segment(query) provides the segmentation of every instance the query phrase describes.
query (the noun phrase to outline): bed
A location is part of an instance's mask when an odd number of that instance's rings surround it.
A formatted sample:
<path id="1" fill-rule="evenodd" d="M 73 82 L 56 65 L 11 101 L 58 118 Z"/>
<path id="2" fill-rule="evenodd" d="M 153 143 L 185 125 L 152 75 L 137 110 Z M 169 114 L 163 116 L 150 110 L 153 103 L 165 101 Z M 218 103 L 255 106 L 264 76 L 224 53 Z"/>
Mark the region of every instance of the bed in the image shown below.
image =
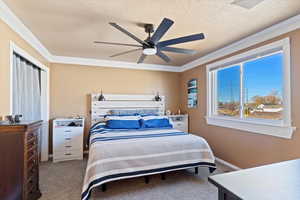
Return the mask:
<path id="1" fill-rule="evenodd" d="M 113 129 L 102 123 L 103 114 L 107 113 L 107 109 L 112 109 L 109 102 L 101 103 L 97 102 L 97 105 L 92 103 L 92 120 L 93 124 L 90 130 L 89 143 L 89 157 L 82 190 L 82 199 L 89 199 L 92 189 L 112 181 L 129 178 L 152 175 L 171 171 L 197 167 L 207 167 L 212 171 L 216 168 L 214 156 L 206 140 L 201 137 L 174 129 L 171 127 L 149 127 Z M 153 96 L 148 95 L 146 104 L 144 99 L 142 104 L 152 109 L 155 107 L 159 113 L 164 111 L 164 99 L 162 102 L 152 102 Z M 135 102 L 131 108 L 144 109 L 146 107 L 141 107 L 140 100 L 136 100 L 141 98 L 130 96 L 131 102 L 134 98 Z M 121 109 L 118 105 L 123 105 L 125 100 L 112 101 L 113 108 Z M 97 99 L 92 94 L 92 101 Z M 129 102 L 124 108 L 128 109 Z M 119 94 L 116 98 L 120 99 Z M 123 95 L 122 99 L 126 98 Z"/>

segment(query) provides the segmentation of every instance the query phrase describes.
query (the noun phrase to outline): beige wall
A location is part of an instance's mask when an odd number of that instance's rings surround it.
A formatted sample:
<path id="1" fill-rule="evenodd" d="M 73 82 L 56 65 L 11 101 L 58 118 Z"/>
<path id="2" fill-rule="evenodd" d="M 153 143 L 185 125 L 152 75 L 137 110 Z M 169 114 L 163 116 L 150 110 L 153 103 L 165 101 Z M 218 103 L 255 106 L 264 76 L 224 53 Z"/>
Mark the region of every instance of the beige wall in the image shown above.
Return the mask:
<path id="1" fill-rule="evenodd" d="M 10 41 L 12 41 L 32 56 L 39 60 L 41 62 L 46 66 L 48 66 L 48 64 L 45 59 L 25 41 L 6 24 L 1 20 L 0 21 L 0 93 L 0 116 L 4 116 L 9 114 L 10 110 L 10 54 Z"/>
<path id="2" fill-rule="evenodd" d="M 211 146 L 216 156 L 222 159 L 238 166 L 244 168 L 291 159 L 300 158 L 300 130 L 295 131 L 292 139 L 283 139 L 276 137 L 246 132 L 233 129 L 207 125 L 204 117 L 206 116 L 206 72 L 205 65 L 203 65 L 185 72 L 181 74 L 181 88 L 182 94 L 180 98 L 181 105 L 181 109 L 187 111 L 190 117 L 190 132 L 203 136 Z M 300 98 L 298 88 L 300 84 L 299 73 L 300 75 L 300 30 L 297 30 L 274 39 L 255 46 L 255 47 L 289 36 L 291 40 L 291 74 L 292 96 L 292 114 L 293 126 L 300 127 Z M 199 81 L 199 92 L 198 96 L 199 100 L 199 106 L 195 109 L 187 109 L 187 81 L 192 78 L 197 78 Z M 245 51 L 245 50 L 235 53 L 236 54 Z"/>
<path id="3" fill-rule="evenodd" d="M 71 116 L 78 115 L 85 116 L 88 121 L 86 128 L 86 133 L 89 125 L 89 119 L 90 103 L 89 94 L 94 93 L 99 93 L 102 89 L 104 93 L 119 94 L 153 94 L 158 91 L 162 95 L 166 96 L 166 109 L 170 109 L 173 111 L 177 111 L 179 107 L 179 73 L 138 70 L 99 67 L 58 64 L 51 64 L 50 81 L 51 94 L 50 103 L 50 111 L 51 118 Z"/>
<path id="4" fill-rule="evenodd" d="M 152 94 L 157 91 L 167 97 L 167 108 L 176 111 L 179 105 L 183 111 L 184 110 L 188 112 L 190 116 L 190 131 L 206 138 L 217 156 L 240 167 L 250 167 L 268 163 L 291 159 L 300 157 L 300 130 L 296 131 L 292 139 L 284 139 L 225 128 L 207 125 L 204 118 L 206 111 L 206 80 L 205 65 L 193 69 L 182 73 L 163 72 L 121 69 L 54 64 L 50 65 L 50 87 L 51 91 L 50 108 L 51 118 L 73 115 L 79 115 L 88 116 L 89 109 L 89 103 L 88 94 L 102 90 L 108 93 L 141 94 Z M 26 42 L 22 39 L 3 22 L 0 19 L 0 89 L 1 93 L 0 100 L 0 117 L 9 114 L 9 82 L 10 66 L 9 55 L 9 41 L 13 41 L 31 55 L 41 61 L 44 65 L 49 66 L 45 59 Z M 300 79 L 296 76 L 300 74 L 300 31 L 298 30 L 275 39 L 276 40 L 288 36 L 291 38 L 292 77 L 292 117 L 294 126 L 299 127 L 300 123 L 300 105 L 299 107 L 300 97 L 296 87 L 300 84 Z M 196 109 L 187 109 L 186 104 L 187 91 L 186 86 L 187 81 L 192 78 L 198 78 L 199 82 L 199 107 Z"/>

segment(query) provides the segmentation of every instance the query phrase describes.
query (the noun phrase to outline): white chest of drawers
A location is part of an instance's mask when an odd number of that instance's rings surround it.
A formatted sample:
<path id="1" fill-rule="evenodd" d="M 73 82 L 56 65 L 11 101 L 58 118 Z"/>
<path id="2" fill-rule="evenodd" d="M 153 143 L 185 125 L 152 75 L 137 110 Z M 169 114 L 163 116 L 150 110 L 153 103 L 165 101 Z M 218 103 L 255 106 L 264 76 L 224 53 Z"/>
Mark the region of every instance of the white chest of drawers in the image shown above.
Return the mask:
<path id="1" fill-rule="evenodd" d="M 169 115 L 169 117 L 170 121 L 173 126 L 173 128 L 179 130 L 183 132 L 188 132 L 188 115 Z"/>
<path id="2" fill-rule="evenodd" d="M 83 146 L 84 124 L 84 119 L 55 119 L 53 122 L 53 162 L 57 162 L 62 161 L 78 159 L 83 159 Z"/>

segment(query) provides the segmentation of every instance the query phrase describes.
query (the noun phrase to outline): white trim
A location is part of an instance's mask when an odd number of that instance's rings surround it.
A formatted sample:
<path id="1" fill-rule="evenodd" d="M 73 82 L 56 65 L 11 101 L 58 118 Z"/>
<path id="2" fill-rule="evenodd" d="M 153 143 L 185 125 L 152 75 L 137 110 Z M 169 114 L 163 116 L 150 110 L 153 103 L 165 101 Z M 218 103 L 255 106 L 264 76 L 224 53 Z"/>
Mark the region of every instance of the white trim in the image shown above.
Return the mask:
<path id="1" fill-rule="evenodd" d="M 13 82 L 13 54 L 14 52 L 20 55 L 34 64 L 43 70 L 47 73 L 48 82 L 47 95 L 48 96 L 47 99 L 47 115 L 49 118 L 49 105 L 50 107 L 49 98 L 50 93 L 49 88 L 49 79 L 50 69 L 44 65 L 38 60 L 29 54 L 24 50 L 18 46 L 12 41 L 10 41 L 10 114 L 12 114 L 13 106 L 13 100 L 12 102 L 13 96 L 13 86 L 12 88 Z"/>
<path id="2" fill-rule="evenodd" d="M 10 83 L 9 88 L 10 86 L 10 92 L 9 96 L 10 100 L 9 105 L 10 106 L 9 110 L 9 114 L 12 115 L 13 111 L 13 73 L 14 75 L 13 66 L 13 56 L 14 48 L 12 44 L 12 42 L 10 42 L 10 54 L 9 52 L 10 58 L 10 65 L 9 63 L 10 69 Z"/>
<path id="3" fill-rule="evenodd" d="M 257 48 L 210 64 L 206 66 L 207 80 L 207 119 L 206 117 L 207 124 L 230 128 L 233 128 L 241 130 L 275 136 L 290 139 L 296 127 L 292 127 L 291 118 L 291 108 L 290 67 L 290 41 L 288 37 L 283 39 Z M 284 70 L 283 79 L 284 83 L 283 100 L 284 103 L 283 120 L 278 120 L 250 119 L 246 119 L 242 117 L 238 118 L 225 117 L 217 116 L 215 111 L 213 108 L 216 104 L 216 82 L 215 78 L 216 69 L 225 67 L 230 66 L 237 63 L 241 63 L 246 60 L 260 58 L 258 57 L 268 55 L 272 53 L 276 52 L 280 51 L 283 52 L 284 66 Z M 242 102 L 245 99 L 241 99 Z"/>
<path id="4" fill-rule="evenodd" d="M 44 65 L 38 60 L 29 54 L 24 50 L 18 46 L 12 41 L 10 41 L 10 114 L 12 114 L 12 99 L 13 91 L 12 93 L 13 75 L 13 54 L 14 52 L 20 55 L 34 64 L 43 70 L 47 73 L 47 85 L 46 92 L 47 90 L 46 96 L 47 94 L 47 99 L 45 99 L 47 107 L 46 114 L 47 117 L 48 115 L 48 119 L 46 120 L 49 120 L 50 112 L 50 86 L 50 69 Z"/>
<path id="5" fill-rule="evenodd" d="M 217 157 L 215 157 L 216 162 L 218 162 L 223 165 L 227 166 L 227 167 L 236 171 L 243 169 L 239 167 L 228 162 L 221 159 Z"/>
<path id="6" fill-rule="evenodd" d="M 47 67 L 43 64 L 37 59 L 29 54 L 27 52 L 17 45 L 12 41 L 10 41 L 10 47 L 11 51 L 16 53 L 20 55 L 31 62 L 32 63 L 42 69 L 42 70 L 49 71 L 49 68 Z"/>
<path id="7" fill-rule="evenodd" d="M 82 65 L 91 66 L 102 67 L 123 68 L 130 69 L 143 70 L 164 71 L 175 72 L 179 72 L 181 67 L 177 66 L 164 65 L 152 64 L 147 64 L 143 63 L 139 64 L 130 62 L 115 61 L 105 60 L 86 58 L 72 57 L 57 56 L 53 56 L 54 63 L 70 64 L 77 65 Z"/>
<path id="8" fill-rule="evenodd" d="M 45 96 L 42 96 L 42 101 L 41 106 L 45 106 L 46 107 L 42 107 L 42 114 L 43 124 L 42 128 L 44 133 L 45 133 L 42 138 L 44 143 L 45 143 L 44 148 L 40 149 L 42 150 L 41 155 L 41 160 L 43 161 L 47 161 L 48 159 L 48 138 L 49 136 L 48 129 L 50 114 L 50 69 L 44 65 L 38 60 L 29 54 L 24 50 L 15 44 L 14 42 L 10 41 L 10 114 L 12 114 L 13 110 L 13 54 L 14 52 L 18 54 L 34 64 L 35 65 L 44 71 L 45 71 L 46 75 L 45 77 L 46 79 L 46 84 L 42 84 L 43 88 L 41 89 L 45 91 Z M 45 76 L 41 76 L 42 79 Z"/>
<path id="9" fill-rule="evenodd" d="M 243 58 L 251 57 L 255 57 L 253 56 L 254 54 L 256 58 L 261 56 L 262 55 L 266 54 L 266 52 L 272 52 L 273 49 L 282 49 L 282 50 L 291 48 L 290 47 L 290 40 L 288 37 L 281 40 L 276 41 L 272 43 L 256 48 L 240 54 L 224 59 L 221 60 L 207 65 L 207 68 L 210 70 L 219 66 L 223 66 L 227 65 L 230 66 L 237 64 L 241 62 L 241 60 L 246 60 Z"/>
<path id="10" fill-rule="evenodd" d="M 238 51 L 241 50 L 245 49 L 254 45 L 268 40 L 300 28 L 300 15 L 299 15 L 292 17 L 284 21 L 273 25 L 259 32 L 226 46 L 218 50 L 201 57 L 193 61 L 186 64 L 181 67 L 181 72 L 194 68 L 198 66 L 209 62 Z"/>
<path id="11" fill-rule="evenodd" d="M 82 58 L 71 57 L 57 56 L 52 55 L 47 49 L 21 21 L 9 8 L 2 0 L 0 0 L 0 18 L 14 30 L 18 34 L 41 54 L 48 62 L 55 63 L 71 64 L 80 65 L 89 65 L 103 67 L 130 68 L 128 69 L 154 70 L 159 71 L 182 72 L 193 68 L 198 66 L 209 62 L 221 57 L 235 52 L 246 48 L 265 41 L 300 28 L 300 15 L 295 16 L 267 28 L 257 33 L 238 41 L 218 50 L 201 57 L 193 61 L 181 66 L 160 65 L 154 64 L 140 64 L 129 62 L 116 61 Z"/>
<path id="12" fill-rule="evenodd" d="M 0 19 L 2 20 L 12 28 L 17 34 L 27 42 L 36 50 L 47 60 L 50 62 L 51 60 L 52 62 L 52 56 L 50 52 L 47 49 L 37 38 L 22 22 L 9 8 L 2 0 L 0 0 Z"/>
<path id="13" fill-rule="evenodd" d="M 279 137 L 287 139 L 291 139 L 293 133 L 296 129 L 295 127 L 278 125 L 278 126 L 271 124 L 262 123 L 254 122 L 250 120 L 232 119 L 231 117 L 230 119 L 222 117 L 206 117 L 206 120 L 207 124 L 217 126 L 235 129 L 246 131 L 248 132 L 261 134 Z"/>

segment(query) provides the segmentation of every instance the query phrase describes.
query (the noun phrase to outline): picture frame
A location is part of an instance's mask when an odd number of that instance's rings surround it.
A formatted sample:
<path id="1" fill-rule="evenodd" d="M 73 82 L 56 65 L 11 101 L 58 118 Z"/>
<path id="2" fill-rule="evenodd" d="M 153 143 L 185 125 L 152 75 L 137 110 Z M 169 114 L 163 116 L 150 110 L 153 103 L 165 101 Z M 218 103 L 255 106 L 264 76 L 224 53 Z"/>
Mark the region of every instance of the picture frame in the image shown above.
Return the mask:
<path id="1" fill-rule="evenodd" d="M 187 84 L 188 100 L 188 108 L 196 108 L 198 104 L 198 83 L 197 79 L 192 79 L 190 80 L 189 80 Z"/>

